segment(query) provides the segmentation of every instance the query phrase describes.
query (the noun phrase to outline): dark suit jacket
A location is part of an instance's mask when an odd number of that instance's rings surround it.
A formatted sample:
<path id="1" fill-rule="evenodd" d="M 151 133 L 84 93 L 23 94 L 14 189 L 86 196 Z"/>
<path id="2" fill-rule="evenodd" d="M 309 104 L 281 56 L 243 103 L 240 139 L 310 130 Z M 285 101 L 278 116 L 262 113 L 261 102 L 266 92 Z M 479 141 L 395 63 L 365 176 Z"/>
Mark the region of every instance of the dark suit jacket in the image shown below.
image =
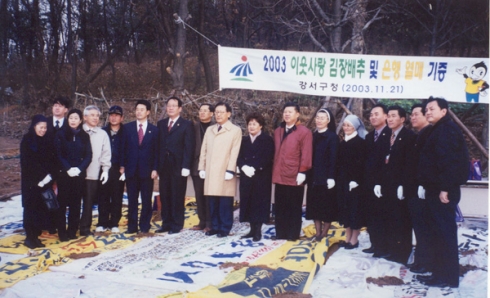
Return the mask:
<path id="1" fill-rule="evenodd" d="M 121 167 L 125 167 L 125 174 L 127 178 L 137 177 L 140 178 L 150 178 L 152 170 L 157 170 L 158 162 L 158 157 L 157 153 L 158 147 L 158 128 L 154 125 L 148 122 L 147 128 L 141 145 L 138 144 L 137 121 L 133 121 L 124 125 L 124 151 Z"/>
<path id="2" fill-rule="evenodd" d="M 377 185 L 381 185 L 381 191 L 383 195 L 396 196 L 397 188 L 401 185 L 406 184 L 407 176 L 405 172 L 407 165 L 407 157 L 413 146 L 416 136 L 413 131 L 409 130 L 404 127 L 402 127 L 395 140 L 394 145 L 382 154 L 386 157 L 389 153 L 389 159 L 388 163 L 384 162 L 381 171 L 381 175 L 377 176 Z"/>
<path id="3" fill-rule="evenodd" d="M 179 117 L 177 121 L 173 125 L 169 132 L 168 129 L 169 117 L 159 121 L 157 125 L 159 134 L 158 135 L 158 141 L 159 145 L 158 152 L 158 169 L 160 175 L 169 167 L 172 170 L 178 171 L 179 176 L 182 168 L 191 169 L 192 162 L 194 151 L 194 144 L 195 140 L 194 136 L 194 132 L 191 121 Z"/>
<path id="4" fill-rule="evenodd" d="M 193 159 L 191 173 L 192 176 L 198 176 L 199 174 L 198 168 L 200 155 L 204 134 L 207 128 L 204 128 L 204 130 L 202 136 L 201 133 L 201 129 L 203 129 L 203 128 L 200 121 L 196 121 L 198 122 L 193 123 L 194 133 L 195 143 Z M 208 127 L 214 124 L 214 121 L 211 121 Z"/>
<path id="5" fill-rule="evenodd" d="M 420 154 L 421 151 L 424 146 L 432 128 L 431 124 L 427 126 L 417 133 L 415 140 L 411 149 L 407 155 L 407 158 L 405 174 L 407 178 L 404 185 L 404 197 L 408 198 L 418 197 L 417 191 L 419 185 L 423 185 L 417 180 L 417 171 Z"/>
<path id="6" fill-rule="evenodd" d="M 379 176 L 381 172 L 381 169 L 384 163 L 385 155 L 382 155 L 389 149 L 390 143 L 391 129 L 387 126 L 381 131 L 381 132 L 376 142 L 374 142 L 374 131 L 372 131 L 366 135 L 365 142 L 366 153 L 364 182 L 368 192 L 373 192 L 373 188 L 377 180 L 377 176 Z"/>
<path id="7" fill-rule="evenodd" d="M 312 169 L 307 172 L 307 179 L 308 185 L 327 185 L 327 179 L 336 179 L 336 164 L 339 145 L 339 139 L 336 133 L 330 130 L 328 130 L 322 133 L 314 132 L 313 135 L 313 152 Z"/>
<path id="8" fill-rule="evenodd" d="M 46 138 L 51 141 L 54 147 L 55 145 L 55 138 L 56 134 L 59 130 L 64 129 L 68 127 L 68 121 L 65 117 L 63 124 L 59 129 L 55 129 L 54 125 L 53 124 L 53 116 L 49 116 L 47 119 L 47 131 L 45 135 Z M 57 158 L 54 159 L 53 170 L 53 178 L 55 181 L 59 172 L 62 168 L 62 166 Z"/>

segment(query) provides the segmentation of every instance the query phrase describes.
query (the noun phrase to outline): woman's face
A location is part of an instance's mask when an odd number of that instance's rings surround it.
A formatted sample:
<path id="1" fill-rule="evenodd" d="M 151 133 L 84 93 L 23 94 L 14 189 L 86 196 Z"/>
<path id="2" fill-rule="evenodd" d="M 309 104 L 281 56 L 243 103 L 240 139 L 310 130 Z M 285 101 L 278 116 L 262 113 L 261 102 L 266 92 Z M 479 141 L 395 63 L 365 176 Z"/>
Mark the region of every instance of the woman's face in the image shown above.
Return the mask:
<path id="1" fill-rule="evenodd" d="M 47 123 L 45 122 L 39 122 L 34 126 L 34 130 L 37 136 L 43 137 L 45 134 L 47 130 Z"/>
<path id="2" fill-rule="evenodd" d="M 315 118 L 315 122 L 317 130 L 321 130 L 327 128 L 329 121 L 327 113 L 324 113 L 320 112 L 319 114 L 318 112 Z"/>
<path id="3" fill-rule="evenodd" d="M 262 127 L 255 119 L 251 119 L 248 123 L 248 131 L 251 136 L 254 136 L 261 131 Z"/>
<path id="4" fill-rule="evenodd" d="M 78 127 L 82 122 L 78 114 L 76 113 L 71 113 L 68 119 L 68 123 L 70 127 L 74 129 L 78 128 Z"/>
<path id="5" fill-rule="evenodd" d="M 350 123 L 346 121 L 345 120 L 342 127 L 345 134 L 345 135 L 349 135 L 353 134 L 355 130 L 354 126 Z"/>

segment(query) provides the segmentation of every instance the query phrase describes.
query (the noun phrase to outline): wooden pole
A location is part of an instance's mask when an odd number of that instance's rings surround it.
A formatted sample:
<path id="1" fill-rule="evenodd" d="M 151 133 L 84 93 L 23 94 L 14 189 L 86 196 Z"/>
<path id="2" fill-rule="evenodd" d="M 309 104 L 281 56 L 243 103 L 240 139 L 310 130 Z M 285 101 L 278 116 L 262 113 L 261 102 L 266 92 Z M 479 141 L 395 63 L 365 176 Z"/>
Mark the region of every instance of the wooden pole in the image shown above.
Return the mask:
<path id="1" fill-rule="evenodd" d="M 488 160 L 488 153 L 484 147 L 483 146 L 471 132 L 458 118 L 451 110 L 447 110 L 450 116 L 453 120 L 465 133 L 480 151 L 487 160 Z"/>

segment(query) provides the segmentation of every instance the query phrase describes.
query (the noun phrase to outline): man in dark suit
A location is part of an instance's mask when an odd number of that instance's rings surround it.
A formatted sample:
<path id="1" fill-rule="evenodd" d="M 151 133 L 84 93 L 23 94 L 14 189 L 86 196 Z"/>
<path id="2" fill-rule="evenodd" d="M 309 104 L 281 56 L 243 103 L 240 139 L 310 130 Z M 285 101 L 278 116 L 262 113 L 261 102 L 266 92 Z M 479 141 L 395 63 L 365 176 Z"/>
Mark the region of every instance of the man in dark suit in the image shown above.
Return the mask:
<path id="1" fill-rule="evenodd" d="M 184 225 L 185 201 L 185 195 L 187 183 L 187 178 L 190 172 L 194 147 L 194 133 L 191 121 L 183 119 L 180 115 L 182 108 L 182 101 L 176 97 L 170 97 L 166 103 L 166 109 L 168 117 L 159 121 L 157 125 L 159 133 L 158 140 L 159 145 L 158 156 L 159 161 L 158 168 L 158 173 L 160 177 L 159 184 L 161 207 L 162 227 L 155 232 L 159 233 L 168 231 L 171 234 L 180 232 Z"/>
<path id="2" fill-rule="evenodd" d="M 444 99 L 430 97 L 426 109 L 426 118 L 433 126 L 420 155 L 418 170 L 418 178 L 425 190 L 425 195 L 432 221 L 431 248 L 434 254 L 433 271 L 431 276 L 420 275 L 416 277 L 428 286 L 443 287 L 459 287 L 459 263 L 457 229 L 455 218 L 456 207 L 461 198 L 460 186 L 466 182 L 469 172 L 469 156 L 466 143 L 461 131 L 448 115 L 448 102 Z"/>
<path id="3" fill-rule="evenodd" d="M 373 191 L 376 179 L 375 178 L 379 173 L 384 162 L 384 158 L 382 151 L 389 146 L 391 131 L 386 124 L 387 116 L 387 107 L 382 104 L 377 104 L 370 110 L 370 122 L 374 130 L 367 134 L 365 139 L 366 147 L 366 158 L 364 180 L 365 178 L 364 198 L 363 203 L 365 212 L 364 216 L 368 230 L 371 243 L 371 247 L 363 250 L 366 253 L 374 253 L 373 257 L 378 257 L 386 254 L 383 241 L 384 237 L 382 230 L 380 219 L 380 212 L 382 205 L 380 200 L 375 196 Z"/>
<path id="4" fill-rule="evenodd" d="M 62 128 L 66 127 L 68 123 L 65 118 L 67 112 L 71 105 L 71 100 L 67 97 L 59 96 L 53 99 L 52 116 L 47 117 L 47 131 L 45 136 L 54 146 L 56 133 Z M 52 177 L 54 181 L 53 186 L 55 190 L 57 187 L 56 181 L 57 179 L 57 175 L 61 170 L 61 166 L 59 163 L 57 158 L 54 159 L 53 177 Z M 56 234 L 56 223 L 54 222 L 55 216 L 49 216 L 47 223 L 47 228 L 50 234 Z"/>
<path id="5" fill-rule="evenodd" d="M 157 178 L 158 156 L 157 152 L 158 146 L 158 128 L 147 121 L 151 110 L 151 103 L 146 100 L 138 100 L 135 106 L 135 112 L 136 120 L 124 125 L 124 152 L 120 170 L 126 180 L 126 184 L 128 196 L 128 230 L 125 232 L 130 234 L 138 232 L 138 197 L 141 192 L 142 207 L 139 224 L 140 231 L 144 233 L 148 233 L 150 228 L 150 222 L 152 214 L 152 203 L 153 179 Z"/>
<path id="6" fill-rule="evenodd" d="M 388 108 L 388 116 L 387 120 L 388 126 L 391 130 L 390 145 L 388 149 L 383 152 L 384 157 L 384 163 L 381 169 L 381 175 L 377 176 L 377 181 L 374 190 L 375 194 L 382 203 L 381 216 L 383 236 L 386 240 L 386 245 L 388 256 L 385 256 L 386 259 L 404 264 L 406 264 L 412 248 L 412 237 L 410 219 L 406 200 L 405 199 L 403 187 L 406 178 L 405 171 L 407 164 L 407 156 L 413 145 L 415 137 L 414 133 L 403 126 L 406 119 L 406 111 L 399 106 L 394 105 Z"/>
<path id="7" fill-rule="evenodd" d="M 204 232 L 208 232 L 211 228 L 211 216 L 209 206 L 209 202 L 206 196 L 204 196 L 204 179 L 200 179 L 198 168 L 202 142 L 206 131 L 209 126 L 213 124 L 212 120 L 214 112 L 214 106 L 208 103 L 205 103 L 200 106 L 199 113 L 199 121 L 194 123 L 194 129 L 195 145 L 192 169 L 191 170 L 191 175 L 193 182 L 194 189 L 197 207 L 197 211 L 199 220 L 199 224 L 194 226 L 192 230 L 204 230 Z"/>

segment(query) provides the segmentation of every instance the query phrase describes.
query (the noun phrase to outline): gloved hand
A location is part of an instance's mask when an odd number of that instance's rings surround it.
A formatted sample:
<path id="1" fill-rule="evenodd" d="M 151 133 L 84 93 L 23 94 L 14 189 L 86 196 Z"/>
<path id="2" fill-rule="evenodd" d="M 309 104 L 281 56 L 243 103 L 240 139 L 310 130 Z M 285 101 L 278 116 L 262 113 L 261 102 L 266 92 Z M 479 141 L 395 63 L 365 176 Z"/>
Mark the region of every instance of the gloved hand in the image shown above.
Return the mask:
<path id="1" fill-rule="evenodd" d="M 306 177 L 306 175 L 302 173 L 298 173 L 297 176 L 296 180 L 297 184 L 298 185 L 304 184 L 302 183 L 305 181 Z"/>
<path id="2" fill-rule="evenodd" d="M 400 185 L 397 190 L 397 196 L 399 200 L 403 200 L 404 199 L 403 192 L 403 186 Z"/>
<path id="3" fill-rule="evenodd" d="M 52 180 L 52 178 L 50 174 L 47 174 L 45 178 L 41 181 L 38 184 L 38 186 L 42 188 L 43 187 L 47 184 Z"/>
<path id="4" fill-rule="evenodd" d="M 100 175 L 100 180 L 102 183 L 103 186 L 108 180 L 108 172 L 104 172 L 106 171 L 102 172 L 101 177 Z"/>
<path id="5" fill-rule="evenodd" d="M 249 177 L 255 176 L 254 175 L 255 173 L 255 169 L 254 168 L 250 166 L 244 165 L 243 167 L 242 165 L 242 170 L 245 175 Z"/>
<path id="6" fill-rule="evenodd" d="M 190 170 L 186 168 L 182 168 L 181 173 L 182 176 L 185 177 L 189 176 L 190 172 Z"/>
<path id="7" fill-rule="evenodd" d="M 421 199 L 425 199 L 425 190 L 423 186 L 418 186 L 418 197 Z"/>
<path id="8" fill-rule="evenodd" d="M 67 173 L 70 177 L 74 177 L 79 175 L 81 171 L 76 167 L 74 167 L 70 168 L 67 172 Z"/>
<path id="9" fill-rule="evenodd" d="M 126 180 L 125 173 L 122 173 L 119 179 L 121 181 L 125 181 Z"/>
<path id="10" fill-rule="evenodd" d="M 225 172 L 225 180 L 231 180 L 232 179 L 234 175 L 228 172 Z"/>
<path id="11" fill-rule="evenodd" d="M 333 179 L 327 179 L 327 187 L 328 189 L 332 189 L 335 185 L 335 180 Z"/>
<path id="12" fill-rule="evenodd" d="M 379 185 L 375 185 L 374 189 L 374 193 L 379 199 L 382 195 L 381 190 L 381 186 Z"/>
<path id="13" fill-rule="evenodd" d="M 350 181 L 349 184 L 349 191 L 350 191 L 355 188 L 358 187 L 358 183 L 354 181 Z"/>
<path id="14" fill-rule="evenodd" d="M 199 172 L 199 176 L 201 179 L 205 179 L 205 175 L 206 177 L 205 172 L 204 170 L 200 170 Z"/>

